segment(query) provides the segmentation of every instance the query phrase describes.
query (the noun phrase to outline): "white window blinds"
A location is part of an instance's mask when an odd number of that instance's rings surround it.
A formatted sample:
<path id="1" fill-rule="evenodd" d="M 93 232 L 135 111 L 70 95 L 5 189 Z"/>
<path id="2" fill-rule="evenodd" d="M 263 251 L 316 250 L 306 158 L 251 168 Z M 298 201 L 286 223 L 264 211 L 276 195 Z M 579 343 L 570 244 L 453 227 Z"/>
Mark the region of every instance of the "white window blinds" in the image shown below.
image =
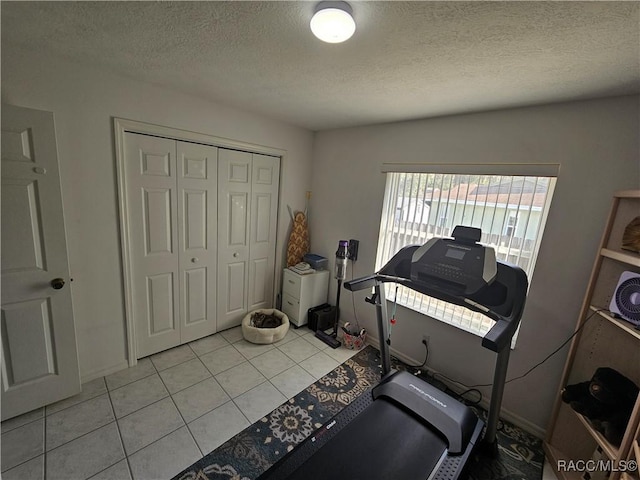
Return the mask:
<path id="1" fill-rule="evenodd" d="M 450 237 L 454 227 L 461 224 L 482 229 L 481 243 L 494 247 L 498 259 L 520 266 L 531 279 L 555 183 L 555 176 L 487 175 L 452 173 L 432 173 L 388 172 L 376 261 L 376 270 L 380 269 L 399 249 L 407 245 L 423 244 L 432 237 Z M 419 293 L 405 287 L 398 287 L 397 300 L 399 304 L 483 337 L 494 322 L 482 315 Z M 388 299 L 394 301 L 396 294 L 396 288 L 388 288 Z"/>

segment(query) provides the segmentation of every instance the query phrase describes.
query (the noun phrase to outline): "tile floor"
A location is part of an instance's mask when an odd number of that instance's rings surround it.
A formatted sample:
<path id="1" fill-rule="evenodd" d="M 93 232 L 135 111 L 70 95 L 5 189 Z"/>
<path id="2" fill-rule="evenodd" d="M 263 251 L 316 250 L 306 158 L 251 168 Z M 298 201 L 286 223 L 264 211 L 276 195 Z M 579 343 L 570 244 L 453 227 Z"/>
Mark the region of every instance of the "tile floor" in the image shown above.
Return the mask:
<path id="1" fill-rule="evenodd" d="M 334 350 L 316 338 L 308 328 L 291 329 L 283 340 L 271 345 L 256 345 L 245 341 L 239 327 L 139 360 L 136 366 L 84 384 L 82 393 L 76 396 L 6 421 L 1 424 L 1 477 L 5 480 L 44 480 L 169 479 L 311 384 L 357 352 L 341 348 Z"/>

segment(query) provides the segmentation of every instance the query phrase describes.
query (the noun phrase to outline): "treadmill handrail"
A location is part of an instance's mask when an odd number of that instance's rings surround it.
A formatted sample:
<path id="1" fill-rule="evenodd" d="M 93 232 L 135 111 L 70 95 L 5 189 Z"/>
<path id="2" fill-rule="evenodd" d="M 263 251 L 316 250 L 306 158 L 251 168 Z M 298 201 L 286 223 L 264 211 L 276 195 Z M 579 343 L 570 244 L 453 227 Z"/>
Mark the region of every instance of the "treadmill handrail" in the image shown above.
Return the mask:
<path id="1" fill-rule="evenodd" d="M 524 305 L 524 295 L 515 301 L 508 318 L 470 298 L 455 295 L 432 286 L 429 292 L 424 291 L 426 286 L 421 284 L 419 289 L 412 280 L 401 277 L 378 273 L 344 282 L 344 287 L 350 291 L 358 291 L 371 288 L 381 283 L 397 283 L 420 292 L 434 297 L 449 303 L 459 305 L 482 314 L 496 322 L 483 338 L 482 346 L 497 353 L 509 346 L 518 326 Z M 522 273 L 526 283 L 526 274 Z"/>

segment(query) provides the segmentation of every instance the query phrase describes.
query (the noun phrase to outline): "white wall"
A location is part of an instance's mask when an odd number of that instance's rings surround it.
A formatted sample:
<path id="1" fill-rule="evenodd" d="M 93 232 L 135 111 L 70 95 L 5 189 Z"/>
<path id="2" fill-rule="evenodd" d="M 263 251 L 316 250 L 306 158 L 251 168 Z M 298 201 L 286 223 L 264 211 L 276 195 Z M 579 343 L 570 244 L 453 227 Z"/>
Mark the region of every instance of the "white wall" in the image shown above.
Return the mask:
<path id="1" fill-rule="evenodd" d="M 373 272 L 385 181 L 381 168 L 382 162 L 521 163 L 560 163 L 560 173 L 527 303 L 517 346 L 512 354 L 508 378 L 520 375 L 555 349 L 572 334 L 614 190 L 640 188 L 638 96 L 579 102 L 320 132 L 316 135 L 312 183 L 313 191 L 310 223 L 312 252 L 330 257 L 332 266 L 338 239 L 360 239 L 359 258 L 354 267 L 356 278 Z M 493 353 L 481 347 L 479 338 L 399 306 L 398 323 L 392 333 L 392 347 L 420 364 L 424 358 L 423 333 L 430 335 L 430 367 L 468 385 L 491 383 L 495 358 Z M 529 423 L 531 428 L 545 429 L 567 352 L 566 348 L 526 378 L 507 385 L 503 406 Z M 365 292 L 356 292 L 355 303 L 358 318 L 373 336 L 377 335 L 373 306 L 364 302 Z M 345 291 L 341 298 L 342 319 L 353 321 L 352 295 Z M 336 285 L 333 281 L 330 297 L 335 300 Z"/>
<path id="2" fill-rule="evenodd" d="M 289 225 L 286 204 L 298 210 L 304 206 L 304 192 L 312 187 L 310 221 L 312 250 L 332 259 L 339 239 L 360 239 L 360 259 L 355 265 L 355 277 L 373 272 L 385 179 L 380 169 L 382 162 L 557 162 L 562 166 L 517 346 L 513 353 L 508 377 L 518 375 L 556 348 L 572 332 L 612 195 L 618 189 L 640 187 L 638 97 L 625 97 L 321 132 L 314 138 L 311 132 L 174 91 L 64 61 L 2 46 L 2 102 L 51 111 L 55 114 L 68 244 L 81 371 L 85 380 L 126 365 L 126 350 L 112 117 L 127 118 L 286 150 L 282 176 L 278 255 L 282 255 Z M 399 322 L 393 333 L 393 348 L 420 362 L 424 351 L 420 342 L 423 332 L 431 336 L 431 367 L 467 384 L 490 383 L 495 355 L 481 348 L 478 338 L 401 308 Z M 565 350 L 528 376 L 507 386 L 504 407 L 537 426 L 545 428 L 565 356 Z M 375 334 L 373 307 L 364 303 L 364 292 L 354 294 L 359 320 Z M 354 321 L 350 293 L 342 294 L 342 318 Z M 332 283 L 331 298 L 335 298 L 335 287 Z"/>
<path id="3" fill-rule="evenodd" d="M 33 53 L 11 49 L 3 45 L 2 58 L 2 102 L 26 107 L 52 111 L 55 117 L 70 266 L 73 279 L 72 290 L 81 373 L 84 380 L 101 375 L 126 366 L 126 346 L 116 173 L 112 117 L 126 118 L 285 150 L 282 173 L 277 265 L 281 265 L 289 223 L 287 204 L 298 210 L 304 208 L 305 191 L 309 190 L 313 136 L 312 132 L 163 88 L 70 63 L 62 59 L 44 57 Z"/>

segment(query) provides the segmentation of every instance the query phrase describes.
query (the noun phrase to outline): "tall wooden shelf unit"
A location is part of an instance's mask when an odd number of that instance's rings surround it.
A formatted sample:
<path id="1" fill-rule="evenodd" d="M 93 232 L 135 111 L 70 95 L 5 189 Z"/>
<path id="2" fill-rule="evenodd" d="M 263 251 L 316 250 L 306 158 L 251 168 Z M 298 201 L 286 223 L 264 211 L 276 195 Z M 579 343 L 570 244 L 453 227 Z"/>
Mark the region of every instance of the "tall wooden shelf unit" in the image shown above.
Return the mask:
<path id="1" fill-rule="evenodd" d="M 612 207 L 595 261 L 576 328 L 578 332 L 572 342 L 562 377 L 560 390 L 557 395 L 544 444 L 544 449 L 548 460 L 559 479 L 573 480 L 582 479 L 583 472 L 569 471 L 558 467 L 561 460 L 565 463 L 590 460 L 599 445 L 607 459 L 613 461 L 614 468 L 608 480 L 619 480 L 622 475 L 617 466 L 630 458 L 635 459 L 633 445 L 637 439 L 640 420 L 640 399 L 639 395 L 620 446 L 613 445 L 591 426 L 588 420 L 574 411 L 560 399 L 563 386 L 590 380 L 598 367 L 612 367 L 640 386 L 640 332 L 633 324 L 613 317 L 608 309 L 619 278 L 623 271 L 640 272 L 640 254 L 621 249 L 623 230 L 634 218 L 640 215 L 640 190 L 620 191 L 614 195 Z"/>
<path id="2" fill-rule="evenodd" d="M 627 459 L 627 465 L 631 465 L 631 462 L 635 462 L 633 465 L 637 466 L 640 461 L 640 423 L 636 430 L 635 435 L 632 440 L 632 445 L 629 452 Z M 621 477 L 621 480 L 640 480 L 640 474 L 636 468 L 635 471 L 624 472 Z"/>

